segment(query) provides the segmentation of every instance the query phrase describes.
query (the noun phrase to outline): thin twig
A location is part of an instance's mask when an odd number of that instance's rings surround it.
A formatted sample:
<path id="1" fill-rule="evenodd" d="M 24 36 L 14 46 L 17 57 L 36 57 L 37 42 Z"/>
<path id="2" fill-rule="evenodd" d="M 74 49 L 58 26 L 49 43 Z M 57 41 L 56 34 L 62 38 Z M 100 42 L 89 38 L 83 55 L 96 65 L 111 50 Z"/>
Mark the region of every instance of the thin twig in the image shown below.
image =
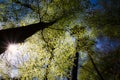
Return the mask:
<path id="1" fill-rule="evenodd" d="M 51 65 L 51 60 L 53 59 L 54 55 L 53 54 L 53 49 L 51 49 L 52 51 L 49 51 L 51 55 L 49 59 L 50 62 L 47 64 L 46 73 L 43 79 L 44 80 L 48 80 L 49 68 L 48 70 L 50 63 Z M 50 48 L 50 46 L 49 46 L 47 41 L 46 41 L 43 33 L 43 29 L 41 33 L 41 34 L 44 41 L 45 41 L 47 48 Z"/>
<path id="2" fill-rule="evenodd" d="M 88 53 L 89 59 L 90 57 L 91 62 L 93 65 L 95 69 L 95 70 L 99 76 L 101 80 L 105 80 L 104 79 L 97 67 L 91 55 L 89 54 L 91 53 Z"/>

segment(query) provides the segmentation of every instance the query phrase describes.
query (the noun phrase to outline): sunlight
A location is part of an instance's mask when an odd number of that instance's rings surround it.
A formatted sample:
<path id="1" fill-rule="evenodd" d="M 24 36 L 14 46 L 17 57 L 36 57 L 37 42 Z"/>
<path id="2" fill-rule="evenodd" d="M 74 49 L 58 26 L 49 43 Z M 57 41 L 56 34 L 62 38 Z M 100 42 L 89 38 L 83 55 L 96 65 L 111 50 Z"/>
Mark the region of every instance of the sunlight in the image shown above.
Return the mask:
<path id="1" fill-rule="evenodd" d="M 16 44 L 12 43 L 14 44 L 9 44 L 7 50 L 11 52 L 15 52 L 17 49 L 17 44 Z"/>

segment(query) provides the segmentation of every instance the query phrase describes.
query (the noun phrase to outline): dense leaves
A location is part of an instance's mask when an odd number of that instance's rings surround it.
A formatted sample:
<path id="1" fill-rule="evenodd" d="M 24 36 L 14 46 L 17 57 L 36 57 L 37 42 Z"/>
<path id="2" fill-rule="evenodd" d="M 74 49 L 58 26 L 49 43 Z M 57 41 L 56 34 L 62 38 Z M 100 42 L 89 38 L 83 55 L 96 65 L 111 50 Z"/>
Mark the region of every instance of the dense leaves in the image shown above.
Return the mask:
<path id="1" fill-rule="evenodd" d="M 93 3 L 89 3 L 93 0 L 10 0 L 0 1 L 0 29 L 5 29 L 9 28 L 18 27 L 18 26 L 23 27 L 32 24 L 35 28 L 34 23 L 45 22 L 49 23 L 53 21 L 57 21 L 54 24 L 45 28 L 41 29 L 37 32 L 25 40 L 25 42 L 17 44 L 17 48 L 14 52 L 7 50 L 2 54 L 0 56 L 0 75 L 5 79 L 11 79 L 15 78 L 23 80 L 37 80 L 35 79 L 42 80 L 68 80 L 77 75 L 76 79 L 81 80 L 119 80 L 120 73 L 119 72 L 120 64 L 119 66 L 120 51 L 119 53 L 120 43 L 120 30 L 119 26 L 120 21 L 119 12 L 119 0 L 113 1 L 115 0 L 99 0 Z M 79 71 L 73 75 L 74 70 Z M 78 56 L 75 56 L 77 52 Z M 79 62 L 75 62 L 76 59 Z"/>

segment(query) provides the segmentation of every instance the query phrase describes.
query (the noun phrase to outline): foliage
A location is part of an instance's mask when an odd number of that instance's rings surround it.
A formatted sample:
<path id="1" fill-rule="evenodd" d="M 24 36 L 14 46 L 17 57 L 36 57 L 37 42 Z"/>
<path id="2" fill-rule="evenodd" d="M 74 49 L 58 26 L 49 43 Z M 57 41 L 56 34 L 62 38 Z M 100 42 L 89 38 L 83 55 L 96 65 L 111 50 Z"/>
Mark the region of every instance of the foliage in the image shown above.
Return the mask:
<path id="1" fill-rule="evenodd" d="M 100 53 L 98 54 L 103 56 L 97 56 L 97 54 L 95 55 L 93 55 L 94 61 L 101 73 L 104 78 L 105 79 L 114 80 L 112 79 L 119 80 L 119 74 L 120 74 L 118 70 L 119 70 L 120 65 L 119 64 L 119 58 L 120 54 L 119 56 L 119 50 L 115 50 L 117 51 L 110 52 L 109 54 L 104 54 L 104 56 L 101 54 Z M 88 80 L 99 80 L 99 76 L 96 72 L 90 60 L 86 61 L 83 65 L 82 67 L 81 65 L 79 77 L 80 80 L 85 80 L 83 79 Z"/>
<path id="2" fill-rule="evenodd" d="M 89 26 L 95 29 L 95 33 L 98 34 L 96 33 L 101 33 L 103 35 L 108 36 L 112 38 L 119 38 L 120 34 L 119 35 L 120 31 L 119 33 L 120 29 L 119 27 L 120 23 L 119 25 L 120 17 L 118 16 L 119 14 L 119 6 L 118 4 L 120 1 L 108 0 L 109 1 L 105 0 L 101 0 L 101 1 L 98 0 L 98 1 L 101 5 L 104 9 L 103 11 L 95 10 L 92 11 L 87 13 L 89 16 L 85 16 L 87 17 L 85 18 L 88 25 L 91 25 Z"/>
<path id="3" fill-rule="evenodd" d="M 102 12 L 98 10 L 89 11 L 89 8 L 91 8 L 89 0 L 10 0 L 12 1 L 7 3 L 9 4 L 0 4 L 0 21 L 2 22 L 6 22 L 6 26 L 2 26 L 3 29 L 16 27 L 18 26 L 23 27 L 28 25 L 40 22 L 40 21 L 45 22 L 57 21 L 55 24 L 37 32 L 26 40 L 24 43 L 19 43 L 17 47 L 17 52 L 13 53 L 6 50 L 4 55 L 0 55 L 0 65 L 1 65 L 5 66 L 3 67 L 0 66 L 0 74 L 4 79 L 15 78 L 23 80 L 31 80 L 34 78 L 36 78 L 40 80 L 44 80 L 48 79 L 49 80 L 70 79 L 70 78 L 75 75 L 71 75 L 71 71 L 73 67 L 77 65 L 78 64 L 74 64 L 74 60 L 78 57 L 75 57 L 75 53 L 78 52 L 85 52 L 87 56 L 85 60 L 80 59 L 78 63 L 79 63 L 78 74 L 78 79 L 81 80 L 100 80 L 99 74 L 97 73 L 95 68 L 90 58 L 90 56 L 91 56 L 96 66 L 103 77 L 107 80 L 111 80 L 113 79 L 118 80 L 119 75 L 120 73 L 116 70 L 119 70 L 119 51 L 118 49 L 118 53 L 116 49 L 112 52 L 106 53 L 95 52 L 96 40 L 96 39 L 102 35 L 102 36 L 106 36 L 110 38 L 111 39 L 120 39 L 120 32 L 119 23 L 120 19 L 118 15 L 119 9 L 119 5 L 118 8 L 114 10 L 115 6 L 111 12 L 111 9 L 108 10 L 109 6 L 108 4 L 108 7 L 103 4 L 104 9 L 105 7 L 105 12 Z M 11 73 L 14 69 L 17 69 L 17 75 L 15 76 L 15 72 Z M 112 1 L 116 4 L 117 4 L 114 0 L 110 0 Z M 114 47 L 114 46 L 111 42 L 111 46 Z M 82 56 L 78 56 L 79 59 Z M 102 46 L 106 47 L 105 45 Z M 106 0 L 101 0 L 104 1 Z M 108 12 L 110 11 L 111 13 Z M 6 70 L 3 69 L 5 68 Z"/>

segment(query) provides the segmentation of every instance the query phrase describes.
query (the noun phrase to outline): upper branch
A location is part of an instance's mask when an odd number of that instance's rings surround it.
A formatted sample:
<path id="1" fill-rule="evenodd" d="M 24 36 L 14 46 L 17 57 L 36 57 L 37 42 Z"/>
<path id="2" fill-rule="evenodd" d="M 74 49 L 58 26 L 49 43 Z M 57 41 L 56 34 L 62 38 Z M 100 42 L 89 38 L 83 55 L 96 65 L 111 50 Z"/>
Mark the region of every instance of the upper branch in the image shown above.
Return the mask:
<path id="1" fill-rule="evenodd" d="M 21 2 L 17 0 L 13 0 L 14 3 L 19 4 L 22 6 L 23 6 L 27 8 L 29 8 L 34 11 L 38 13 L 39 12 L 35 9 L 37 8 L 39 8 L 35 6 L 30 4 L 24 3 Z"/>

